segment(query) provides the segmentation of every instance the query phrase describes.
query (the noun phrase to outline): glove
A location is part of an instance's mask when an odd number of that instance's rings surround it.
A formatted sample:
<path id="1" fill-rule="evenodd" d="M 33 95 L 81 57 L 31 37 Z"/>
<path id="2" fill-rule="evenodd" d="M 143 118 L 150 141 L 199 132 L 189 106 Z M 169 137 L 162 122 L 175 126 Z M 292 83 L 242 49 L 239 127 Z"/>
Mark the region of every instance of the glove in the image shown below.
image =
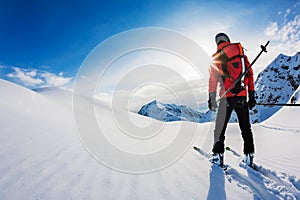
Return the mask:
<path id="1" fill-rule="evenodd" d="M 248 104 L 250 111 L 254 106 L 255 108 L 255 106 L 257 103 L 254 96 L 255 91 L 249 91 L 248 93 L 249 97 Z"/>
<path id="2" fill-rule="evenodd" d="M 210 92 L 209 95 L 208 106 L 211 111 L 216 111 L 217 106 L 216 97 L 216 92 Z"/>

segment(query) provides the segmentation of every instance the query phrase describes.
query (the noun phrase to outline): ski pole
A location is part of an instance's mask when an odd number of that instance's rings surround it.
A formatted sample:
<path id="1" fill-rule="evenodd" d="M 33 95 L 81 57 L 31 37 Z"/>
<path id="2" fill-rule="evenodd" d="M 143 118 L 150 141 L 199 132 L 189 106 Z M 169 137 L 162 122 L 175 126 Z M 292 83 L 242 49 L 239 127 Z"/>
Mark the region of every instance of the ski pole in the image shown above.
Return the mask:
<path id="1" fill-rule="evenodd" d="M 269 103 L 258 103 L 255 105 L 262 106 L 300 106 L 300 104 L 285 104 L 277 103 L 279 104 Z"/>
<path id="2" fill-rule="evenodd" d="M 248 68 L 236 79 L 233 83 L 223 94 L 217 101 L 218 102 L 223 98 L 225 97 L 227 93 L 231 91 L 232 88 L 233 90 L 233 88 L 242 78 L 251 68 L 253 65 L 261 55 L 263 52 L 267 53 L 266 47 L 267 47 L 270 42 L 271 41 L 266 41 L 268 42 L 264 45 L 261 45 L 261 50 L 254 60 L 252 62 Z"/>

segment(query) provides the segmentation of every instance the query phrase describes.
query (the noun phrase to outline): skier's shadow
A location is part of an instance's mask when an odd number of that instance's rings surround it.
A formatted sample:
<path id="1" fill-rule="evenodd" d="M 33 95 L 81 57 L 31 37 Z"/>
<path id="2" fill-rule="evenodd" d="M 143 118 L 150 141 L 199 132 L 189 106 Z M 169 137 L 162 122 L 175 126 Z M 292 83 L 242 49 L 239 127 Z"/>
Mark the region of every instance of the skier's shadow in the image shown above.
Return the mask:
<path id="1" fill-rule="evenodd" d="M 225 180 L 224 171 L 219 167 L 215 165 L 213 165 L 211 166 L 210 175 L 210 185 L 207 197 L 207 200 L 217 200 L 215 199 L 221 200 L 226 199 L 225 184 Z"/>

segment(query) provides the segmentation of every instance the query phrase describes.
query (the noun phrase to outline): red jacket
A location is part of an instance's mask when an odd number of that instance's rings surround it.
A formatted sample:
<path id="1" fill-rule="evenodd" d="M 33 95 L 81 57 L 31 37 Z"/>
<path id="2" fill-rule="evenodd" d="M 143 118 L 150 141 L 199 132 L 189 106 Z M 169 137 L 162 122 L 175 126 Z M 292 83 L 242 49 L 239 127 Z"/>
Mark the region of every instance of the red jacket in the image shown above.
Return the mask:
<path id="1" fill-rule="evenodd" d="M 216 92 L 217 90 L 218 83 L 219 83 L 220 89 L 219 95 L 221 96 L 231 85 L 234 81 L 234 80 L 225 81 L 226 84 L 223 83 L 222 78 L 223 73 L 222 68 L 222 64 L 217 55 L 218 55 L 218 51 L 219 51 L 225 46 L 231 43 L 227 42 L 224 42 L 220 44 L 219 44 L 217 48 L 217 52 L 212 56 L 212 63 L 209 68 L 210 77 L 209 78 L 209 87 L 208 92 Z M 244 79 L 244 84 L 247 88 L 236 95 L 235 95 L 231 92 L 226 93 L 226 97 L 241 96 L 247 96 L 247 89 L 250 91 L 254 91 L 254 84 L 253 71 L 251 67 Z M 245 66 L 248 67 L 250 66 L 247 56 L 244 56 L 245 62 Z"/>

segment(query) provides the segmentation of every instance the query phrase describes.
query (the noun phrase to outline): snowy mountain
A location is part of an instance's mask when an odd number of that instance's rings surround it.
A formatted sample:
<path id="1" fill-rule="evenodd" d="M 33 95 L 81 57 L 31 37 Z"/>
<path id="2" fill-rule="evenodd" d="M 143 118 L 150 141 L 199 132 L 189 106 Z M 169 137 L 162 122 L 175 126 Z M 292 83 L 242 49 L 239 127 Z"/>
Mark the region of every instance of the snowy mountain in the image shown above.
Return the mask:
<path id="1" fill-rule="evenodd" d="M 179 121 L 188 121 L 192 122 L 201 123 L 210 122 L 215 120 L 217 112 L 213 112 L 209 110 L 205 112 L 201 112 L 188 107 L 188 106 L 183 105 L 169 104 L 165 104 L 160 102 L 156 100 L 153 100 L 153 101 L 145 105 L 139 110 L 138 114 L 162 121 L 166 122 Z M 229 122 L 231 123 L 233 122 L 237 122 L 237 117 L 235 113 L 233 113 L 231 117 Z"/>
<path id="2" fill-rule="evenodd" d="M 0 122 L 1 126 L 0 137 L 1 152 L 0 157 L 0 199 L 6 200 L 29 199 L 57 200 L 74 199 L 103 199 L 107 200 L 122 199 L 146 199 L 239 199 L 300 199 L 300 154 L 298 150 L 300 137 L 300 127 L 297 121 L 299 114 L 299 108 L 280 110 L 269 123 L 255 124 L 252 127 L 255 139 L 256 151 L 255 161 L 260 168 L 261 172 L 257 172 L 243 167 L 240 163 L 240 157 L 231 152 L 225 152 L 225 161 L 230 167 L 226 175 L 217 167 L 213 166 L 191 147 L 195 145 L 206 151 L 211 149 L 213 137 L 212 131 L 213 123 L 192 123 L 184 121 L 169 123 L 165 123 L 141 116 L 135 113 L 127 112 L 131 120 L 126 123 L 140 127 L 146 127 L 138 129 L 141 135 L 148 132 L 146 126 L 154 122 L 161 125 L 161 130 L 150 137 L 139 139 L 124 133 L 115 120 L 112 109 L 106 104 L 99 101 L 94 106 L 96 118 L 103 120 L 102 127 L 113 144 L 117 144 L 118 148 L 128 150 L 127 152 L 135 152 L 140 148 L 140 154 L 146 158 L 138 161 L 127 160 L 132 166 L 148 164 L 147 155 L 156 152 L 160 153 L 151 159 L 163 160 L 182 145 L 190 136 L 192 132 L 196 132 L 190 145 L 172 164 L 151 172 L 139 174 L 123 172 L 104 165 L 88 153 L 80 140 L 76 129 L 72 107 L 72 92 L 62 88 L 52 88 L 33 91 L 9 82 L 0 80 Z M 242 153 L 242 141 L 238 124 L 232 123 L 228 125 L 226 144 L 239 153 Z M 114 154 L 107 147 L 102 146 L 101 150 L 115 163 L 122 159 Z M 172 147 L 166 156 L 160 155 L 161 149 Z M 123 116 L 119 111 L 114 111 L 119 116 Z M 184 134 L 179 135 L 180 130 L 185 130 Z M 174 140 L 180 141 L 175 144 Z"/>
<path id="3" fill-rule="evenodd" d="M 211 121 L 211 112 L 209 111 L 205 113 L 202 113 L 186 106 L 173 104 L 165 104 L 161 103 L 156 100 L 153 101 L 143 106 L 138 113 L 138 114 L 153 118 L 162 121 L 166 122 L 173 121 L 188 121 L 200 123 L 204 122 L 208 122 Z"/>
<path id="4" fill-rule="evenodd" d="M 281 54 L 260 73 L 259 74 L 255 83 L 255 88 L 257 96 L 257 102 L 262 103 L 280 103 L 282 104 L 289 103 L 289 100 L 294 92 L 296 91 L 300 84 L 300 51 L 296 55 L 292 56 L 286 56 Z M 272 106 L 274 107 L 266 106 L 256 106 L 251 116 L 252 122 L 261 122 L 267 119 L 275 113 L 282 107 L 278 106 Z"/>

